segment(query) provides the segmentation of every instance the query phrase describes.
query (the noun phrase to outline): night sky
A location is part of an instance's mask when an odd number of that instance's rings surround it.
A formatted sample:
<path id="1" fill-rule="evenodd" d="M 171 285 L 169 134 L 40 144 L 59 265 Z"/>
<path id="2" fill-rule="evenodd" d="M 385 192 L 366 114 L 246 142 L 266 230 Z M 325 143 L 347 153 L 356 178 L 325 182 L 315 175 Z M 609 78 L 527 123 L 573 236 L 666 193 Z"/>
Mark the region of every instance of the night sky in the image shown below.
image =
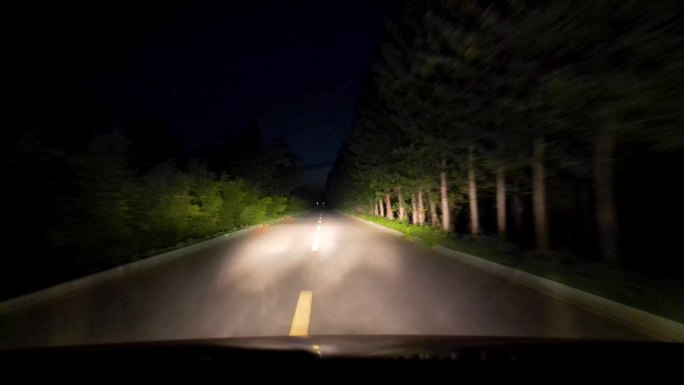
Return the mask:
<path id="1" fill-rule="evenodd" d="M 140 116 L 152 116 L 168 125 L 187 150 L 207 144 L 225 134 L 245 128 L 250 121 L 257 121 L 265 139 L 270 141 L 285 134 L 290 147 L 301 157 L 304 164 L 332 161 L 352 123 L 354 102 L 376 52 L 383 21 L 383 6 L 372 2 L 202 2 L 146 3 L 143 9 L 139 4 L 118 2 L 90 4 L 24 4 L 21 9 L 5 14 L 3 29 L 18 67 L 7 72 L 21 91 L 38 93 L 40 98 L 53 106 L 54 115 L 62 117 L 61 125 L 77 133 L 79 126 L 109 127 L 126 124 Z M 329 168 L 319 168 L 306 173 L 307 183 L 321 189 Z"/>

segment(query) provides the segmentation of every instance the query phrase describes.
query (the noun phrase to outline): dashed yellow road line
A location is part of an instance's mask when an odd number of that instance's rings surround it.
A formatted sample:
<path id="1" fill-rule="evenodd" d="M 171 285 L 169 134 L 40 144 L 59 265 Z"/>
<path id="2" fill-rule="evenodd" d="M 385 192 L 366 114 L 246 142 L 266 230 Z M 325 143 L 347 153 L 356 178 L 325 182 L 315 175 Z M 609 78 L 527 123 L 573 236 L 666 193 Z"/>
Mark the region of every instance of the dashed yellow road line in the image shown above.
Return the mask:
<path id="1" fill-rule="evenodd" d="M 313 293 L 312 291 L 301 291 L 298 300 L 293 318 L 289 336 L 307 336 L 308 334 L 309 325 Z"/>

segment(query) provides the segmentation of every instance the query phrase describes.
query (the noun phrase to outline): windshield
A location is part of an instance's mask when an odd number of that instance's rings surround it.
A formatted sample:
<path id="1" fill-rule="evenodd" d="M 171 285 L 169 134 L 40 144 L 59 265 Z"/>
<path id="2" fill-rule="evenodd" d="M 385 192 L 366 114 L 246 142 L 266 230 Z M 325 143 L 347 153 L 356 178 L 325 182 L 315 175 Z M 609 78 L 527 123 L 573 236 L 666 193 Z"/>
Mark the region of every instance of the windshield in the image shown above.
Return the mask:
<path id="1" fill-rule="evenodd" d="M 1 149 L 4 254 L 0 268 L 0 348 L 235 337 L 406 335 L 570 338 L 575 339 L 684 341 L 684 266 L 679 250 L 684 189 L 677 179 L 684 160 L 684 41 L 681 4 L 614 1 L 495 2 L 468 1 L 272 2 L 179 1 L 153 5 L 122 2 L 18 2 L 1 12 L 4 56 Z"/>

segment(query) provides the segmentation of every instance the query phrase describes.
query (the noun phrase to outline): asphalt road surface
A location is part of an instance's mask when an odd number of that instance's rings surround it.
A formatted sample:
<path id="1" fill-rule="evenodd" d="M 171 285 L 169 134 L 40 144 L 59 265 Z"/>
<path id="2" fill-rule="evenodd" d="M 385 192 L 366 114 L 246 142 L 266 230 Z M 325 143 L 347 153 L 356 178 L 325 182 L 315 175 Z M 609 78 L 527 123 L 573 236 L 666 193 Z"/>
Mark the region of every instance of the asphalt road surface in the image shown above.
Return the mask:
<path id="1" fill-rule="evenodd" d="M 610 320 L 565 302 L 437 254 L 427 248 L 374 228 L 358 220 L 332 212 L 314 211 L 240 236 L 155 267 L 121 276 L 43 303 L 2 315 L 0 319 L 0 347 L 60 345 L 157 340 L 262 336 L 311 335 L 456 335 L 515 336 L 621 339 L 651 339 L 646 336 Z"/>

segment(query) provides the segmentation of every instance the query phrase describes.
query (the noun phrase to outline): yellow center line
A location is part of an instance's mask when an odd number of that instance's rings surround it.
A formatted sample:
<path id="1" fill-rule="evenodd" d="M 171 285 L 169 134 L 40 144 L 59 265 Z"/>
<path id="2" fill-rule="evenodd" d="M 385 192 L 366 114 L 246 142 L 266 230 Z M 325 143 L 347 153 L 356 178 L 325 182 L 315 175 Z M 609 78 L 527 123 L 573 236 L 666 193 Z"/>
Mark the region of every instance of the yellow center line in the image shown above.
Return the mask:
<path id="1" fill-rule="evenodd" d="M 320 242 L 320 238 L 316 237 L 313 242 L 312 247 L 312 251 L 318 251 Z"/>
<path id="2" fill-rule="evenodd" d="M 293 318 L 291 328 L 289 334 L 291 336 L 307 336 L 308 334 L 309 325 L 313 293 L 312 291 L 301 291 L 298 300 Z"/>

